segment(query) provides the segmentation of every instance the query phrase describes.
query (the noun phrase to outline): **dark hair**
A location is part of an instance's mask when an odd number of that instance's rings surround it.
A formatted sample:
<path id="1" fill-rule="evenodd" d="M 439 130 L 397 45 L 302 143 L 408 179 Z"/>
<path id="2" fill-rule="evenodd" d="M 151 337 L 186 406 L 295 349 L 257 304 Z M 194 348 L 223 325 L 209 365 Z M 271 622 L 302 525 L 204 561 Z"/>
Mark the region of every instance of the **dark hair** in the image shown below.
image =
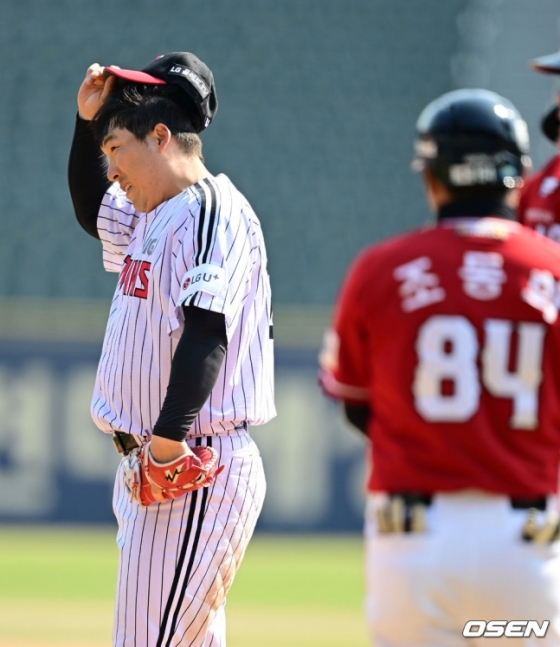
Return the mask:
<path id="1" fill-rule="evenodd" d="M 112 129 L 121 128 L 130 131 L 138 140 L 143 141 L 159 122 L 165 124 L 177 140 L 184 153 L 190 156 L 197 156 L 202 160 L 202 143 L 184 110 L 175 99 L 180 89 L 172 86 L 145 85 L 128 82 L 117 81 L 114 88 L 96 114 L 91 122 L 94 134 L 100 145 Z"/>

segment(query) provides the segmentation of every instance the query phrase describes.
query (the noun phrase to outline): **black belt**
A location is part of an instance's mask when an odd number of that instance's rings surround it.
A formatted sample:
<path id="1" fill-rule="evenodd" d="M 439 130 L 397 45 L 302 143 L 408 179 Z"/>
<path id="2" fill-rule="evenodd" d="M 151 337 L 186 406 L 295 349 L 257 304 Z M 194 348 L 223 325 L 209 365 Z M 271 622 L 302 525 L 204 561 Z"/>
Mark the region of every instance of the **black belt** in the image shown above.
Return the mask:
<path id="1" fill-rule="evenodd" d="M 116 449 L 118 453 L 127 456 L 134 449 L 140 446 L 137 441 L 134 435 L 119 431 L 115 431 L 112 435 L 112 439 Z"/>
<path id="2" fill-rule="evenodd" d="M 511 508 L 518 510 L 536 509 L 542 511 L 546 511 L 547 502 L 547 498 L 545 495 L 540 497 L 529 497 L 525 498 L 509 497 Z M 401 498 L 407 507 L 419 504 L 430 506 L 433 500 L 434 495 L 430 494 L 412 493 L 392 493 L 390 498 L 397 497 Z"/>
<path id="3" fill-rule="evenodd" d="M 134 435 L 119 431 L 115 431 L 111 436 L 117 452 L 126 456 L 134 449 L 140 446 L 137 441 Z M 237 429 L 243 429 L 247 430 L 247 422 L 243 421 L 234 428 Z"/>
<path id="4" fill-rule="evenodd" d="M 531 498 L 510 498 L 510 502 L 513 509 L 520 509 L 524 510 L 531 509 L 536 509 L 541 511 L 545 511 L 547 506 L 547 496 Z"/>

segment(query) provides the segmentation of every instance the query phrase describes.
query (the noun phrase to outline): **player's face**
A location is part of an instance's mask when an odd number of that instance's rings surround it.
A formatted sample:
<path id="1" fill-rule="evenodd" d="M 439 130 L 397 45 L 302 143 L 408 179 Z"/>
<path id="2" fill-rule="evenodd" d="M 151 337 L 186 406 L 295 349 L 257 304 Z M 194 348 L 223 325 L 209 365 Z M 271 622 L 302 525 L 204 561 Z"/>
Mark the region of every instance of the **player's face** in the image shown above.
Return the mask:
<path id="1" fill-rule="evenodd" d="M 138 140 L 131 132 L 125 129 L 115 128 L 108 133 L 103 142 L 101 147 L 107 162 L 107 177 L 112 182 L 118 182 L 120 186 L 134 206 L 137 211 L 149 213 L 164 200 L 161 189 L 162 183 L 160 163 L 160 157 L 156 138 L 149 135 L 142 141 Z"/>

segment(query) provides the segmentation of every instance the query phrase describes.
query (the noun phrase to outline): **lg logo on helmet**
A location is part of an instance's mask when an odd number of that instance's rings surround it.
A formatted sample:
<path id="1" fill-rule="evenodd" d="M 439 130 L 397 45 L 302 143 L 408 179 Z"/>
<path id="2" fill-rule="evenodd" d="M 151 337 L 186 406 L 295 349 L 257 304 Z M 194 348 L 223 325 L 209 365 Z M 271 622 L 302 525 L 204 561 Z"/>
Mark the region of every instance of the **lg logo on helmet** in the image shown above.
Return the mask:
<path id="1" fill-rule="evenodd" d="M 463 636 L 467 638 L 492 637 L 509 637 L 514 638 L 529 637 L 532 633 L 537 637 L 545 637 L 550 623 L 547 619 L 540 624 L 536 621 L 530 621 L 516 620 L 512 621 L 500 620 L 492 620 L 487 622 L 482 620 L 474 620 L 466 623 L 463 632 Z"/>

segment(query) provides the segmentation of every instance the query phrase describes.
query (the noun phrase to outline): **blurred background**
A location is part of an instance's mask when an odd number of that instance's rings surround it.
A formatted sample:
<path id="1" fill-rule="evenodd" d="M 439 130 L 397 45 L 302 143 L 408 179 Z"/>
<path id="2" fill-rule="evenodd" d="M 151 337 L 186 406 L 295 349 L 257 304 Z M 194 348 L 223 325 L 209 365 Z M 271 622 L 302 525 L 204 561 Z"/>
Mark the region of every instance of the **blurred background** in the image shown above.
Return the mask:
<path id="1" fill-rule="evenodd" d="M 258 532 L 359 532 L 362 512 L 363 442 L 346 428 L 335 405 L 322 397 L 316 385 L 316 357 L 338 287 L 349 261 L 364 245 L 430 220 L 420 181 L 409 169 L 415 121 L 424 105 L 443 92 L 466 86 L 492 89 L 511 99 L 530 125 L 533 165 L 538 168 L 554 151 L 537 126 L 558 90 L 556 78 L 535 73 L 526 66 L 529 59 L 559 49 L 560 11 L 557 0 L 351 0 L 57 0 L 2 0 L 0 7 L 0 365 L 0 523 L 5 524 L 112 523 L 110 495 L 117 457 L 108 438 L 96 430 L 89 418 L 89 403 L 107 312 L 117 276 L 102 271 L 100 244 L 82 231 L 74 219 L 66 182 L 66 162 L 75 122 L 77 90 L 91 62 L 143 68 L 156 54 L 190 49 L 209 65 L 215 76 L 220 107 L 214 123 L 202 137 L 209 171 L 227 174 L 251 202 L 262 223 L 267 244 L 275 310 L 277 419 L 252 432 L 263 452 L 270 488 Z"/>
<path id="2" fill-rule="evenodd" d="M 89 400 L 115 276 L 102 270 L 99 243 L 82 231 L 74 219 L 66 182 L 66 167 L 76 110 L 76 93 L 90 62 L 142 68 L 157 54 L 178 50 L 193 50 L 215 73 L 220 107 L 214 123 L 203 135 L 206 162 L 213 173 L 225 172 L 247 196 L 262 221 L 269 255 L 276 328 L 278 419 L 254 432 L 267 461 L 270 489 L 260 528 L 271 530 L 357 530 L 361 524 L 362 440 L 343 430 L 337 407 L 323 399 L 315 385 L 316 356 L 339 283 L 351 258 L 366 244 L 430 220 L 419 179 L 409 169 L 416 117 L 427 102 L 444 92 L 459 87 L 486 87 L 511 98 L 530 124 L 534 165 L 538 167 L 554 150 L 537 129 L 540 118 L 553 101 L 555 78 L 530 71 L 528 59 L 558 49 L 560 9 L 554 0 L 418 0 L 238 0 L 162 0 L 71 0 L 48 3 L 38 0 L 3 0 L 0 6 L 0 351 L 0 519 L 105 522 L 113 515 L 107 503 L 116 460 L 111 444 L 89 421 Z"/>

